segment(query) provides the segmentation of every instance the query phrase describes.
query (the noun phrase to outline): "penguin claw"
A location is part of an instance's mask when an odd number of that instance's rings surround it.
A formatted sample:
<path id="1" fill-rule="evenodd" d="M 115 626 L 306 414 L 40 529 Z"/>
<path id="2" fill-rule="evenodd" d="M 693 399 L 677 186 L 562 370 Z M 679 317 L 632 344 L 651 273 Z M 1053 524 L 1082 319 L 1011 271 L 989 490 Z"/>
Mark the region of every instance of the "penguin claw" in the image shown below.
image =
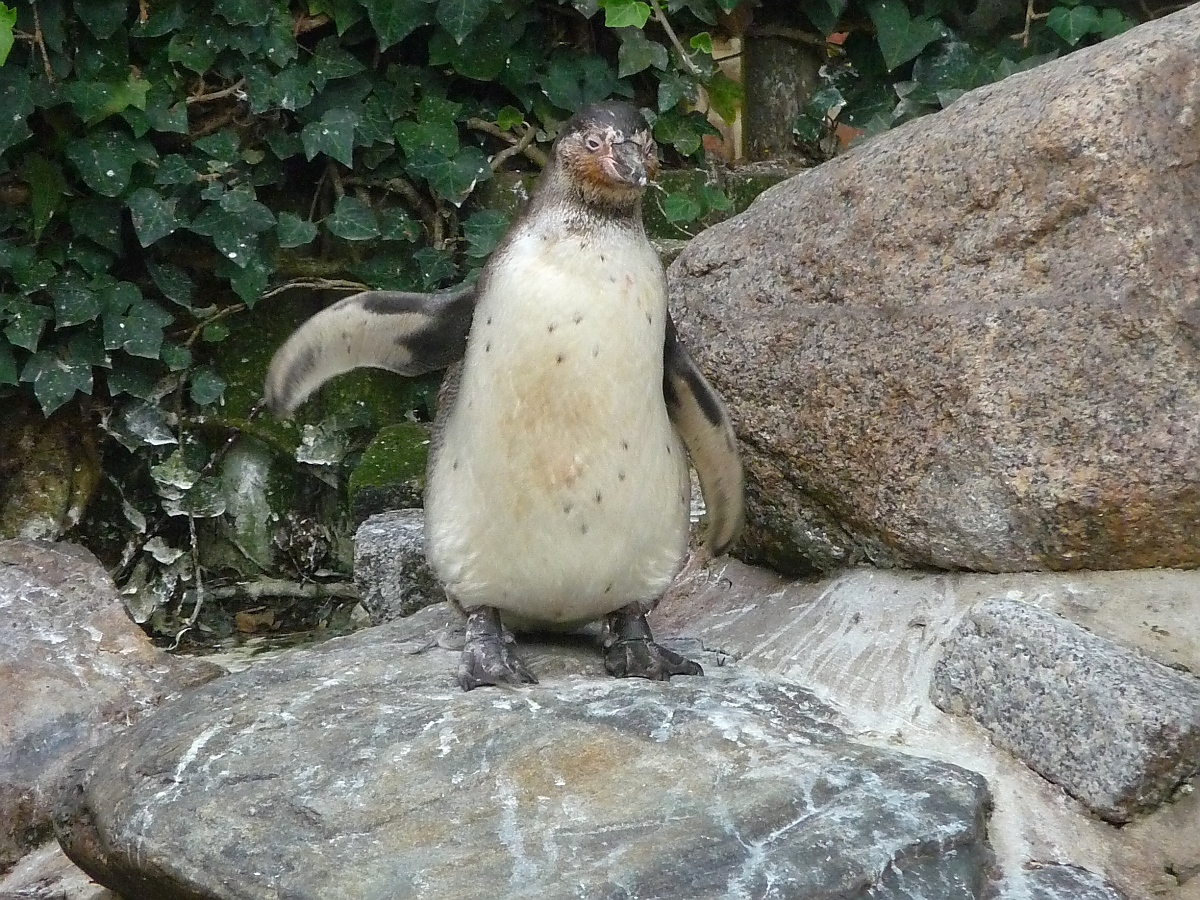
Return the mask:
<path id="1" fill-rule="evenodd" d="M 669 680 L 672 675 L 700 676 L 704 673 L 700 665 L 660 645 L 654 641 L 644 614 L 636 603 L 609 615 L 605 623 L 604 657 L 606 671 L 615 678 L 638 677 L 656 681 Z"/>
<path id="2" fill-rule="evenodd" d="M 520 658 L 513 648 L 514 640 L 511 634 L 502 627 L 498 611 L 489 607 L 480 607 L 469 614 L 461 660 L 457 673 L 457 682 L 465 692 L 481 686 L 508 684 L 538 683 L 538 679 Z"/>
<path id="3" fill-rule="evenodd" d="M 605 667 L 609 674 L 619 678 L 640 677 L 655 681 L 667 681 L 674 675 L 685 675 L 694 676 L 703 675 L 702 666 L 650 640 L 619 640 L 605 650 Z"/>

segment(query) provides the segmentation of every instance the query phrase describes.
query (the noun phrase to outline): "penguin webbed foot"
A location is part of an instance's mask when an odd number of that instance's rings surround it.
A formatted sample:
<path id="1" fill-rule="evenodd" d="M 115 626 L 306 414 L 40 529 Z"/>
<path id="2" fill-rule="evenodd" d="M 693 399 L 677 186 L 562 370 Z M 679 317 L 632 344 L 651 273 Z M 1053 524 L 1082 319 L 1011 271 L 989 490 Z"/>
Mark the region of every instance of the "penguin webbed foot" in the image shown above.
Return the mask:
<path id="1" fill-rule="evenodd" d="M 461 660 L 457 674 L 457 681 L 465 692 L 481 686 L 507 684 L 538 683 L 538 679 L 514 651 L 515 639 L 502 625 L 499 612 L 494 608 L 484 606 L 471 611 L 468 615 Z"/>
<path id="2" fill-rule="evenodd" d="M 606 671 L 617 678 L 638 677 L 656 681 L 664 681 L 675 675 L 703 676 L 702 666 L 655 642 L 645 616 L 638 604 L 632 604 L 609 615 L 605 620 L 603 645 Z"/>

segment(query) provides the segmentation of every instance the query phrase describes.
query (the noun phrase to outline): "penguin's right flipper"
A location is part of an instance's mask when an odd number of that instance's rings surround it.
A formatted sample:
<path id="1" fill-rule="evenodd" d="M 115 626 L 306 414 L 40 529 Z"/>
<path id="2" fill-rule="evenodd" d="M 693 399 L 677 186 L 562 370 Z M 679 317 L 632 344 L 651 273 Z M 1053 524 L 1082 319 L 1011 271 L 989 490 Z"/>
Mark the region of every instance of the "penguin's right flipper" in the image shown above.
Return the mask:
<path id="1" fill-rule="evenodd" d="M 411 377 L 447 367 L 463 357 L 477 297 L 475 286 L 431 294 L 372 291 L 352 295 L 319 312 L 298 328 L 275 354 L 266 376 L 265 397 L 269 408 L 275 416 L 287 417 L 322 384 L 335 376 L 360 367 L 381 368 Z"/>
<path id="2" fill-rule="evenodd" d="M 735 435 L 725 404 L 697 367 L 678 337 L 674 324 L 668 312 L 665 337 L 663 391 L 669 417 L 685 445 L 698 477 L 706 507 L 707 530 L 704 543 L 713 556 L 722 555 L 737 539 L 744 524 L 744 477 Z"/>

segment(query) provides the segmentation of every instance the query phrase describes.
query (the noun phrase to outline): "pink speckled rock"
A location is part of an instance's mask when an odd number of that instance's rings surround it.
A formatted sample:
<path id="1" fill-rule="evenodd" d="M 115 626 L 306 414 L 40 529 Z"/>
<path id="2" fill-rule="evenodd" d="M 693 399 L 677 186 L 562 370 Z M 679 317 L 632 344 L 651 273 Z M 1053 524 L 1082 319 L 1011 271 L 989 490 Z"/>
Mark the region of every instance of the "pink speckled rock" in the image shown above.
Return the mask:
<path id="1" fill-rule="evenodd" d="M 748 464 L 751 522 L 744 545 L 748 555 L 794 571 L 821 570 L 857 561 L 989 571 L 1200 566 L 1200 5 L 1195 5 L 1102 44 L 966 95 L 947 110 L 885 133 L 850 153 L 768 191 L 746 212 L 699 235 L 672 266 L 669 275 L 680 331 L 731 406 Z"/>

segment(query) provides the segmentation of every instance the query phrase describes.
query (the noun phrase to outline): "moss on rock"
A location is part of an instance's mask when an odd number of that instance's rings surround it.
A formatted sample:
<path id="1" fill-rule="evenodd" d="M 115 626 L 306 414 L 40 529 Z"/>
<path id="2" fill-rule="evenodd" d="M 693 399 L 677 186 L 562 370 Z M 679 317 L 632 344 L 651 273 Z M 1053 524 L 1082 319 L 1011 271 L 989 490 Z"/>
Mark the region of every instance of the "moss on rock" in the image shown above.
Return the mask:
<path id="1" fill-rule="evenodd" d="M 349 478 L 349 494 L 353 520 L 358 521 L 383 510 L 420 507 L 422 500 L 430 435 L 428 427 L 416 422 L 404 422 L 381 429 L 363 453 L 360 462 Z"/>

